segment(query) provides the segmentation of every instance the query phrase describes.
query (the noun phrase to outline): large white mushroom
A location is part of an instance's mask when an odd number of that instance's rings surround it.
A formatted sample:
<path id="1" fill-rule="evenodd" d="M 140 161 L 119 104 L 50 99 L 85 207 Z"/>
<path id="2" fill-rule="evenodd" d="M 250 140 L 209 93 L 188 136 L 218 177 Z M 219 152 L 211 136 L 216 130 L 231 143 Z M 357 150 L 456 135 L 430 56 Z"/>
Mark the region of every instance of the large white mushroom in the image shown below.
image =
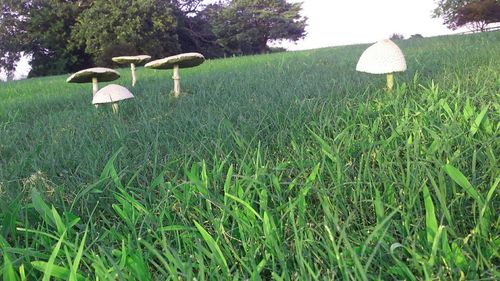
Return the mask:
<path id="1" fill-rule="evenodd" d="M 112 69 L 99 67 L 94 67 L 96 68 L 91 68 L 79 71 L 73 74 L 68 78 L 67 78 L 66 82 L 71 83 L 87 83 L 92 82 L 93 86 L 93 95 L 95 95 L 99 89 L 98 86 L 98 82 L 106 82 L 113 81 L 119 78 L 120 74 L 116 71 Z"/>
<path id="2" fill-rule="evenodd" d="M 137 80 L 135 71 L 136 67 L 137 66 L 141 65 L 147 62 L 151 59 L 151 56 L 145 55 L 138 55 L 136 56 L 127 56 L 113 57 L 112 60 L 117 63 L 120 64 L 124 64 L 129 63 L 131 68 L 132 82 L 132 86 L 135 86 Z"/>
<path id="3" fill-rule="evenodd" d="M 199 65 L 203 63 L 205 59 L 203 55 L 198 53 L 185 53 L 180 55 L 171 56 L 166 58 L 153 61 L 146 64 L 145 67 L 155 69 L 173 69 L 173 75 L 172 79 L 174 80 L 174 96 L 177 97 L 180 95 L 180 83 L 179 68 L 185 68 L 194 67 Z"/>
<path id="4" fill-rule="evenodd" d="M 95 105 L 102 104 L 112 103 L 112 107 L 113 113 L 117 113 L 119 109 L 118 102 L 123 100 L 128 99 L 134 98 L 133 94 L 126 88 L 122 86 L 114 84 L 111 84 L 106 86 L 100 90 L 94 95 L 92 103 Z"/>
<path id="5" fill-rule="evenodd" d="M 404 72 L 407 68 L 405 58 L 402 51 L 395 43 L 388 39 L 378 42 L 366 49 L 361 56 L 357 64 L 356 69 L 357 71 L 375 74 L 387 74 L 387 86 L 388 90 L 392 90 L 393 86 L 393 72 Z"/>

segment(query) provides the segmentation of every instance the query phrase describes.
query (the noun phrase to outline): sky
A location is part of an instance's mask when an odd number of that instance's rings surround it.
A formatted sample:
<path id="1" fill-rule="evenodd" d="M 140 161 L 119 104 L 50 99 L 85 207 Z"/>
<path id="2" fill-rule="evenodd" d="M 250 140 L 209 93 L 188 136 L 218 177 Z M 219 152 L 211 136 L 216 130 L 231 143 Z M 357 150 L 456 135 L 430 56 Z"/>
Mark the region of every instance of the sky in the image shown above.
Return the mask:
<path id="1" fill-rule="evenodd" d="M 375 42 L 389 37 L 394 33 L 398 33 L 408 37 L 417 33 L 427 37 L 466 31 L 464 30 L 451 31 L 442 24 L 442 19 L 431 18 L 432 10 L 436 7 L 435 0 L 289 0 L 289 2 L 302 2 L 302 15 L 308 17 L 307 36 L 303 39 L 293 43 L 287 41 L 271 44 L 275 46 L 281 46 L 291 50 L 302 50 L 333 46 Z M 26 76 L 30 68 L 28 60 L 24 57 L 18 65 L 16 79 Z"/>
<path id="2" fill-rule="evenodd" d="M 443 20 L 431 17 L 433 9 L 437 6 L 434 0 L 301 0 L 292 0 L 288 2 L 302 2 L 303 15 L 308 17 L 307 37 L 295 43 L 281 43 L 290 50 L 302 50 L 333 46 L 375 42 L 389 37 L 394 33 L 403 34 L 406 38 L 417 33 L 425 37 L 462 32 L 466 30 L 451 31 L 443 24 Z"/>

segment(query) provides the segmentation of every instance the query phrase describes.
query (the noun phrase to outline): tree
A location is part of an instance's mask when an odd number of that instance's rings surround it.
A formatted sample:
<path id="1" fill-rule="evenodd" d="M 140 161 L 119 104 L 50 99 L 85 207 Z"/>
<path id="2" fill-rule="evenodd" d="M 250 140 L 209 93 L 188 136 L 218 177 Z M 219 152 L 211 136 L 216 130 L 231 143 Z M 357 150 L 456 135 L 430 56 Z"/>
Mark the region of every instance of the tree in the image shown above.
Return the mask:
<path id="1" fill-rule="evenodd" d="M 12 77 L 15 70 L 17 61 L 20 59 L 21 55 L 20 51 L 26 40 L 24 32 L 26 23 L 24 14 L 25 14 L 28 7 L 27 1 L 22 1 L 6 0 L 1 2 L 0 7 L 0 70 L 3 70 L 8 78 Z"/>
<path id="2" fill-rule="evenodd" d="M 390 40 L 404 40 L 404 35 L 398 33 L 394 33 L 390 36 Z"/>
<path id="3" fill-rule="evenodd" d="M 28 41 L 26 52 L 30 54 L 32 59 L 30 63 L 32 68 L 29 74 L 30 77 L 59 74 L 69 72 L 74 72 L 92 65 L 92 59 L 90 55 L 86 54 L 84 46 L 74 45 L 70 44 L 71 39 L 72 29 L 76 23 L 78 17 L 84 10 L 86 6 L 81 6 L 84 1 L 68 0 L 64 1 L 56 0 L 37 0 L 30 10 L 30 19 L 27 23 Z"/>
<path id="4" fill-rule="evenodd" d="M 162 57 L 178 53 L 180 49 L 176 32 L 176 19 L 173 14 L 174 8 L 170 1 L 158 0 L 137 1 L 119 0 L 95 0 L 92 5 L 81 14 L 72 34 L 72 40 L 76 46 L 85 46 L 85 51 L 94 57 L 95 62 L 101 65 L 111 65 L 111 57 L 118 55 L 130 55 L 144 53 L 156 57 Z"/>
<path id="5" fill-rule="evenodd" d="M 224 47 L 226 53 L 249 54 L 264 53 L 269 50 L 268 45 L 269 41 L 284 40 L 297 41 L 306 35 L 305 28 L 307 18 L 300 16 L 301 7 L 301 3 L 289 3 L 285 0 L 233 0 L 228 3 L 222 4 L 213 7 L 210 17 L 219 44 Z"/>
<path id="6" fill-rule="evenodd" d="M 498 11 L 499 1 L 497 0 L 437 0 L 437 6 L 433 13 L 433 17 L 439 17 L 443 18 L 445 24 L 451 29 L 456 29 L 464 25 L 468 25 L 477 30 L 483 30 L 488 24 L 500 21 L 500 15 Z"/>
<path id="7" fill-rule="evenodd" d="M 300 16 L 301 4 L 291 4 L 284 0 L 222 0 L 216 4 L 204 5 L 202 0 L 23 0 L 0 0 L 0 69 L 11 75 L 15 69 L 17 61 L 23 56 L 30 57 L 32 69 L 29 75 L 34 76 L 57 74 L 72 72 L 95 65 L 110 66 L 112 56 L 145 53 L 155 57 L 163 57 L 181 52 L 197 51 L 209 57 L 218 57 L 228 54 L 254 54 L 268 51 L 268 43 L 277 40 L 290 40 L 295 41 L 305 36 L 306 18 Z"/>
<path id="8" fill-rule="evenodd" d="M 205 6 L 200 5 L 201 0 L 191 0 L 191 2 L 184 0 L 184 4 L 180 3 L 176 4 L 176 8 L 175 15 L 177 19 L 177 33 L 180 46 L 183 52 L 196 52 L 203 53 L 204 57 L 211 58 L 220 57 L 224 56 L 224 51 L 221 45 L 217 43 L 217 38 L 210 20 L 210 15 L 214 13 L 212 12 L 220 7 L 216 4 L 212 4 Z"/>
<path id="9" fill-rule="evenodd" d="M 32 69 L 29 75 L 34 76 L 57 74 L 72 71 L 91 64 L 91 58 L 85 54 L 83 48 L 71 48 L 67 45 L 71 36 L 71 28 L 74 24 L 78 15 L 82 12 L 87 1 L 67 0 L 4 0 L 1 5 L 0 18 L 0 66 L 8 73 L 14 71 L 17 62 L 22 55 L 31 57 L 31 63 Z"/>
<path id="10" fill-rule="evenodd" d="M 500 22 L 500 1 L 492 0 L 479 0 L 481 1 L 472 2 L 460 8 L 458 11 L 455 23 L 457 27 L 458 26 L 469 26 L 473 30 L 480 31 L 484 31 L 487 25 L 491 23 Z"/>

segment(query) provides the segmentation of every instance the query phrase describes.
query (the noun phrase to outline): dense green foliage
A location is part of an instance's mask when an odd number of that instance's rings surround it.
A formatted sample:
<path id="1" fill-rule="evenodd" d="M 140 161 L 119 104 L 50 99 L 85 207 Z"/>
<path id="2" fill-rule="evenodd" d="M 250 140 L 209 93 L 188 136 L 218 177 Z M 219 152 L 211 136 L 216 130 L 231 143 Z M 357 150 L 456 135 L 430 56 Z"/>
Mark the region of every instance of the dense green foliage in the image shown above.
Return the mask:
<path id="1" fill-rule="evenodd" d="M 434 16 L 443 18 L 445 24 L 450 28 L 455 29 L 463 26 L 467 26 L 472 29 L 478 31 L 484 31 L 487 25 L 493 23 L 500 22 L 500 1 L 496 0 L 437 0 L 437 6 L 434 12 Z"/>
<path id="2" fill-rule="evenodd" d="M 31 77 L 72 72 L 95 65 L 104 66 L 113 66 L 111 57 L 122 55 L 147 54 L 157 59 L 182 52 L 201 52 L 208 58 L 222 57 L 226 55 L 263 53 L 268 51 L 267 44 L 274 40 L 289 40 L 296 41 L 304 36 L 305 19 L 300 16 L 301 4 L 290 4 L 283 0 L 264 1 L 258 0 L 240 0 L 224 1 L 214 4 L 202 5 L 203 0 L 62 0 L 3 0 L 0 4 L 0 68 L 10 75 L 15 69 L 15 64 L 22 55 L 31 57 L 32 70 L 29 75 Z M 235 7 L 244 14 L 236 14 Z"/>
<path id="3" fill-rule="evenodd" d="M 78 45 L 85 46 L 87 52 L 95 58 L 98 65 L 110 65 L 112 57 L 129 54 L 129 55 L 146 54 L 156 58 L 176 54 L 181 51 L 178 43 L 176 31 L 176 20 L 174 16 L 173 6 L 169 2 L 161 0 L 149 1 L 121 1 L 95 0 L 92 5 L 81 14 L 78 22 L 74 28 L 73 38 Z"/>
<path id="4" fill-rule="evenodd" d="M 225 50 L 234 53 L 250 54 L 265 53 L 268 49 L 268 42 L 271 40 L 288 39 L 296 41 L 304 37 L 305 35 L 306 18 L 300 17 L 301 3 L 289 3 L 284 0 L 233 0 L 225 7 L 213 14 L 211 22 L 213 23 L 215 33 L 219 39 L 218 40 Z"/>
<path id="5" fill-rule="evenodd" d="M 90 103 L 89 85 L 67 85 L 64 75 L 0 84 L 0 267 L 4 280 L 40 280 L 42 276 L 70 280 L 193 280 L 261 279 L 270 280 L 340 279 L 345 280 L 459 280 L 498 279 L 500 232 L 498 186 L 500 182 L 499 156 L 500 152 L 500 54 L 495 48 L 500 39 L 500 31 L 473 35 L 426 38 L 398 42 L 407 58 L 409 70 L 396 76 L 396 86 L 391 94 L 383 89 L 386 77 L 355 72 L 356 62 L 367 45 L 352 46 L 209 61 L 199 67 L 183 71 L 183 93 L 179 99 L 171 98 L 170 72 L 139 69 L 140 83 L 132 90 L 137 98 L 122 103 L 119 114 L 113 115 L 109 107 L 94 108 Z M 121 85 L 130 84 L 128 69 L 122 69 Z"/>
<path id="6" fill-rule="evenodd" d="M 458 10 L 457 17 L 454 24 L 458 27 L 467 25 L 472 26 L 474 30 L 480 31 L 484 31 L 487 26 L 492 23 L 500 22 L 500 1 L 496 0 L 481 0 L 469 3 Z"/>

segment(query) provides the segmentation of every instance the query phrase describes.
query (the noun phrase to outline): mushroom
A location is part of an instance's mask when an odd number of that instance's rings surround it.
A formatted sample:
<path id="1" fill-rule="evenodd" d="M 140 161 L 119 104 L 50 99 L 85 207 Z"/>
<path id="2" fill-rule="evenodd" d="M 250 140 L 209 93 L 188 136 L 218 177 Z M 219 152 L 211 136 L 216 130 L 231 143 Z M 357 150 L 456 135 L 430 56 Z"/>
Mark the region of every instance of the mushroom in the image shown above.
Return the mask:
<path id="1" fill-rule="evenodd" d="M 407 67 L 404 55 L 399 47 L 389 39 L 386 39 L 378 42 L 366 49 L 361 56 L 357 64 L 356 69 L 357 71 L 375 74 L 387 74 L 387 87 L 390 92 L 393 87 L 393 72 L 401 72 L 405 71 Z"/>
<path id="2" fill-rule="evenodd" d="M 122 100 L 134 98 L 133 94 L 126 88 L 122 86 L 114 84 L 111 84 L 104 87 L 95 94 L 93 98 L 92 104 L 96 105 L 101 104 L 112 103 L 112 107 L 113 113 L 118 113 L 118 102 Z"/>
<path id="3" fill-rule="evenodd" d="M 93 86 L 93 95 L 95 95 L 99 89 L 98 88 L 98 82 L 106 82 L 115 80 L 119 78 L 120 74 L 116 71 L 112 69 L 99 67 L 94 67 L 96 68 L 91 68 L 79 71 L 73 74 L 68 78 L 67 78 L 66 82 L 71 83 L 87 83 L 92 82 Z"/>
<path id="4" fill-rule="evenodd" d="M 141 65 L 145 63 L 151 59 L 151 56 L 145 55 L 140 55 L 136 56 L 127 56 L 113 57 L 112 60 L 113 61 L 119 64 L 121 64 L 130 63 L 132 78 L 132 86 L 135 86 L 136 82 L 136 76 L 135 69 L 136 65 Z"/>
<path id="5" fill-rule="evenodd" d="M 194 67 L 199 65 L 203 63 L 205 59 L 203 55 L 198 53 L 185 53 L 153 61 L 146 64 L 145 67 L 155 69 L 173 69 L 173 75 L 172 79 L 174 80 L 174 96 L 178 97 L 180 93 L 180 83 L 179 68 L 185 68 Z"/>

